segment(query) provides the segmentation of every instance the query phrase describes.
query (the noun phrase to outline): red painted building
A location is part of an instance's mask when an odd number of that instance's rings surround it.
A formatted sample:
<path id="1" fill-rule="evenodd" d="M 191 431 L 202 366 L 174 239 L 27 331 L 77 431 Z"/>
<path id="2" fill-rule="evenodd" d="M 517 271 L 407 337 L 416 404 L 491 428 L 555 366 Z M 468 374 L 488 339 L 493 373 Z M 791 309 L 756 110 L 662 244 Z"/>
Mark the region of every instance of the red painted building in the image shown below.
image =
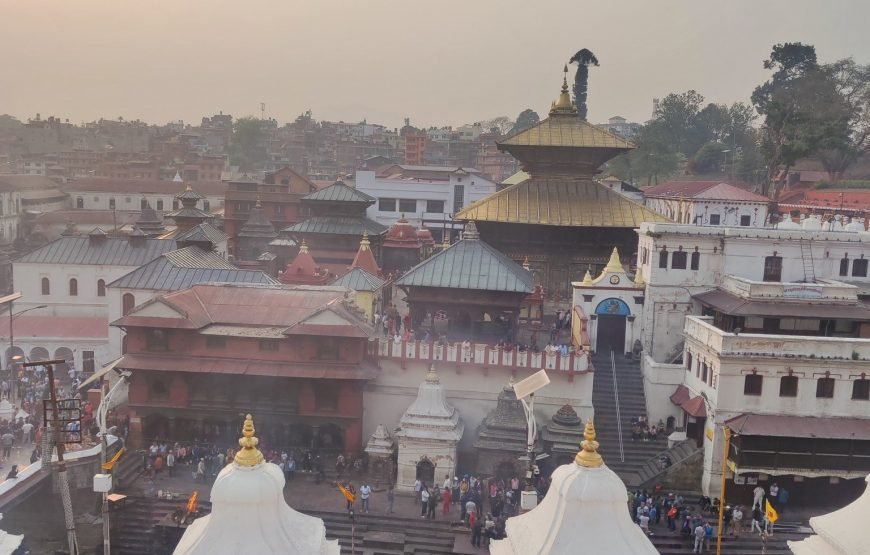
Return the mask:
<path id="1" fill-rule="evenodd" d="M 129 392 L 130 440 L 138 446 L 157 438 L 173 441 L 206 441 L 229 447 L 237 435 L 239 414 L 256 413 L 261 440 L 268 447 L 315 447 L 324 451 L 360 452 L 362 444 L 363 385 L 378 374 L 376 364 L 366 359 L 366 347 L 373 331 L 358 308 L 345 300 L 345 288 L 265 285 L 207 284 L 163 295 L 138 307 L 113 324 L 127 332 L 127 353 L 118 367 L 133 371 Z"/>

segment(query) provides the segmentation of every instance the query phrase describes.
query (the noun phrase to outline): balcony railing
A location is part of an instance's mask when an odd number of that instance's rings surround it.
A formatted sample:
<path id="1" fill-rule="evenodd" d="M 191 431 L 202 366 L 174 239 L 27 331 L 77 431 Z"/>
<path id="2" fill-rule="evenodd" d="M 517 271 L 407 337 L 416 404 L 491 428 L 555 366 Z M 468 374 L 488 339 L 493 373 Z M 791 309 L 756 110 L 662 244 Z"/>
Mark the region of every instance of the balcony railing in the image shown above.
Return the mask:
<path id="1" fill-rule="evenodd" d="M 496 368 L 518 369 L 532 371 L 544 370 L 562 372 L 573 375 L 594 371 L 588 352 L 576 352 L 565 355 L 557 353 L 533 352 L 529 350 L 520 351 L 515 347 L 509 350 L 494 345 L 482 343 L 450 343 L 411 341 L 396 342 L 387 340 L 376 340 L 375 349 L 378 358 L 395 359 L 403 361 L 419 361 L 429 363 L 453 364 L 458 368 L 469 366 L 483 369 Z"/>
<path id="2" fill-rule="evenodd" d="M 745 333 L 737 334 L 726 332 L 713 325 L 710 317 L 687 316 L 685 320 L 684 334 L 687 339 L 692 339 L 711 348 L 722 356 L 762 356 L 782 358 L 809 358 L 826 360 L 857 360 L 866 361 L 870 360 L 870 339 L 831 337 Z"/>

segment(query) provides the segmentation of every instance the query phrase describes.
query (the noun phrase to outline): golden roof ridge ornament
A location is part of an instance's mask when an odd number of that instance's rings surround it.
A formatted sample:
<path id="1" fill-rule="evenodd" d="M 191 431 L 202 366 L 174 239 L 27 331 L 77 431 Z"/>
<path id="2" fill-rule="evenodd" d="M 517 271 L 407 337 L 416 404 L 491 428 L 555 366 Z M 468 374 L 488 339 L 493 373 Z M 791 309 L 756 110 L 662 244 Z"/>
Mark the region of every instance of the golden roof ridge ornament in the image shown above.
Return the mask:
<path id="1" fill-rule="evenodd" d="M 234 460 L 237 465 L 248 467 L 252 467 L 262 463 L 264 461 L 264 457 L 257 447 L 258 443 L 258 438 L 254 437 L 255 429 L 251 413 L 247 415 L 242 430 L 242 436 L 239 440 L 240 449 L 236 454 Z"/>
<path id="2" fill-rule="evenodd" d="M 573 103 L 571 99 L 567 82 L 567 75 L 568 69 L 566 64 L 563 70 L 563 82 L 560 94 L 557 101 L 552 106 L 549 115 L 576 115 L 577 113 L 576 107 Z"/>
<path id="3" fill-rule="evenodd" d="M 604 273 L 624 273 L 625 270 L 620 260 L 618 249 L 617 247 L 614 247 L 611 253 L 609 261 L 604 270 Z"/>
<path id="4" fill-rule="evenodd" d="M 481 239 L 474 220 L 469 220 L 462 234 L 462 239 L 467 241 L 471 240 L 472 241 Z"/>
<path id="5" fill-rule="evenodd" d="M 365 229 L 360 243 L 360 250 L 364 251 L 369 250 L 370 246 L 370 242 L 367 231 Z"/>
<path id="6" fill-rule="evenodd" d="M 596 440 L 596 434 L 592 418 L 587 420 L 584 432 L 584 441 L 581 442 L 581 451 L 575 456 L 575 464 L 587 468 L 597 468 L 603 466 L 603 460 L 601 456 L 597 451 L 599 444 Z"/>
<path id="7" fill-rule="evenodd" d="M 437 372 L 433 363 L 430 367 L 426 377 L 426 382 L 432 384 L 439 384 L 440 382 Z"/>
<path id="8" fill-rule="evenodd" d="M 308 247 L 304 238 L 303 237 L 300 247 L 298 255 L 299 254 L 308 253 L 309 251 Z"/>
<path id="9" fill-rule="evenodd" d="M 585 285 L 593 285 L 594 283 L 590 270 L 587 267 L 587 270 L 583 279 L 582 283 Z"/>

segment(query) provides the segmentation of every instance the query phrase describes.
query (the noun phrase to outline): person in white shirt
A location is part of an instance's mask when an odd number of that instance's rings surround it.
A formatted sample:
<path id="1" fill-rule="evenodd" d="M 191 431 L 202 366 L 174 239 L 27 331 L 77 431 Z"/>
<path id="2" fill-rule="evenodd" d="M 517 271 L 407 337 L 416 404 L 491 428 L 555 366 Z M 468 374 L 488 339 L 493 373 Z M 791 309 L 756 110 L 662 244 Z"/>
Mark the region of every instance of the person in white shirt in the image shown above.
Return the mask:
<path id="1" fill-rule="evenodd" d="M 642 530 L 649 536 L 649 523 L 650 517 L 644 513 L 639 518 L 639 525 Z"/>
<path id="2" fill-rule="evenodd" d="M 452 482 L 450 478 L 449 474 L 445 474 L 445 479 L 442 486 L 442 489 L 450 489 L 452 485 Z"/>
<path id="3" fill-rule="evenodd" d="M 415 481 L 414 487 L 415 495 L 415 504 L 420 498 L 420 494 L 422 486 L 422 482 L 418 479 L 416 480 Z"/>
<path id="4" fill-rule="evenodd" d="M 762 509 L 763 498 L 765 493 L 763 486 L 757 485 L 753 490 L 753 503 L 752 507 L 754 508 L 757 506 Z"/>
<path id="5" fill-rule="evenodd" d="M 734 510 L 732 516 L 732 528 L 731 533 L 734 537 L 738 537 L 742 531 L 742 523 L 743 515 L 742 511 L 738 505 Z"/>
<path id="6" fill-rule="evenodd" d="M 426 516 L 430 494 L 428 489 L 423 485 L 420 494 L 421 504 L 422 502 L 421 518 L 425 518 Z"/>
<path id="7" fill-rule="evenodd" d="M 371 492 L 371 487 L 367 484 L 365 484 L 360 487 L 359 491 L 362 501 L 362 510 L 365 514 L 369 512 L 369 500 Z"/>

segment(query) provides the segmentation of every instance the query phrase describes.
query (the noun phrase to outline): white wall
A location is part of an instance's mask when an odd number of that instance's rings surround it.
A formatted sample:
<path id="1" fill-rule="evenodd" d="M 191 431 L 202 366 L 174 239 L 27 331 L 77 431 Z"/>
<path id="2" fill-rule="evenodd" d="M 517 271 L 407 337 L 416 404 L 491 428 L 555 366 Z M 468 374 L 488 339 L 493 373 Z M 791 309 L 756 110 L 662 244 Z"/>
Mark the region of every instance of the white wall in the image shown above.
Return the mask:
<path id="1" fill-rule="evenodd" d="M 82 199 L 82 209 L 91 210 L 111 210 L 110 199 L 115 199 L 115 209 L 121 211 L 132 211 L 137 212 L 141 210 L 141 199 L 146 198 L 151 207 L 162 212 L 169 212 L 173 210 L 173 202 L 179 202 L 174 199 L 176 193 L 133 193 L 93 191 L 69 191 L 70 205 L 75 208 L 79 206 L 78 199 Z M 223 206 L 225 200 L 223 196 L 211 195 L 197 202 L 198 209 L 204 210 L 204 200 L 209 203 L 209 210 L 214 210 Z M 158 201 L 162 201 L 162 208 L 158 208 Z"/>
<path id="2" fill-rule="evenodd" d="M 662 198 L 649 197 L 645 199 L 646 205 L 653 210 L 667 217 L 676 220 L 679 215 L 679 223 L 699 225 L 740 226 L 742 216 L 748 216 L 750 220 L 749 227 L 762 228 L 767 224 L 768 209 L 766 203 L 760 202 L 748 202 Z M 713 224 L 711 219 L 713 215 L 719 215 L 719 220 L 718 224 Z"/>
<path id="3" fill-rule="evenodd" d="M 400 210 L 398 201 L 394 211 L 380 211 L 378 202 L 367 208 L 367 217 L 388 226 L 392 225 L 404 214 L 411 224 L 419 228 L 423 219 L 428 220 L 427 227 L 437 228 L 445 226 L 436 223 L 442 221 L 451 222 L 450 214 L 454 213 L 454 185 L 461 185 L 465 186 L 463 207 L 494 193 L 496 189 L 496 184 L 478 175 L 472 174 L 461 175 L 451 174 L 449 181 L 386 179 L 377 178 L 374 171 L 357 171 L 355 181 L 357 189 L 377 199 L 386 198 L 416 200 L 416 208 L 414 212 Z M 426 213 L 426 200 L 444 201 L 444 213 Z"/>
<path id="4" fill-rule="evenodd" d="M 398 425 L 403 414 L 416 398 L 420 383 L 424 381 L 428 370 L 428 364 L 421 361 L 407 361 L 404 371 L 399 361 L 382 358 L 380 362 L 381 370 L 377 378 L 367 383 L 364 393 L 363 438 L 367 441 L 379 423 L 383 424 L 391 433 Z M 487 414 L 496 407 L 498 395 L 511 378 L 511 373 L 507 370 L 496 367 L 489 368 L 487 376 L 478 368 L 460 368 L 458 372 L 453 362 L 436 366 L 440 381 L 445 390 L 448 401 L 457 408 L 465 426 L 465 432 L 460 444 L 460 450 L 472 450 L 477 428 Z M 563 404 L 570 404 L 584 421 L 593 416 L 592 399 L 592 374 L 577 375 L 571 383 L 567 376 L 554 371 L 548 373 L 552 383 L 535 395 L 535 411 L 539 427 L 546 425 Z M 518 375 L 517 382 L 526 375 Z"/>

